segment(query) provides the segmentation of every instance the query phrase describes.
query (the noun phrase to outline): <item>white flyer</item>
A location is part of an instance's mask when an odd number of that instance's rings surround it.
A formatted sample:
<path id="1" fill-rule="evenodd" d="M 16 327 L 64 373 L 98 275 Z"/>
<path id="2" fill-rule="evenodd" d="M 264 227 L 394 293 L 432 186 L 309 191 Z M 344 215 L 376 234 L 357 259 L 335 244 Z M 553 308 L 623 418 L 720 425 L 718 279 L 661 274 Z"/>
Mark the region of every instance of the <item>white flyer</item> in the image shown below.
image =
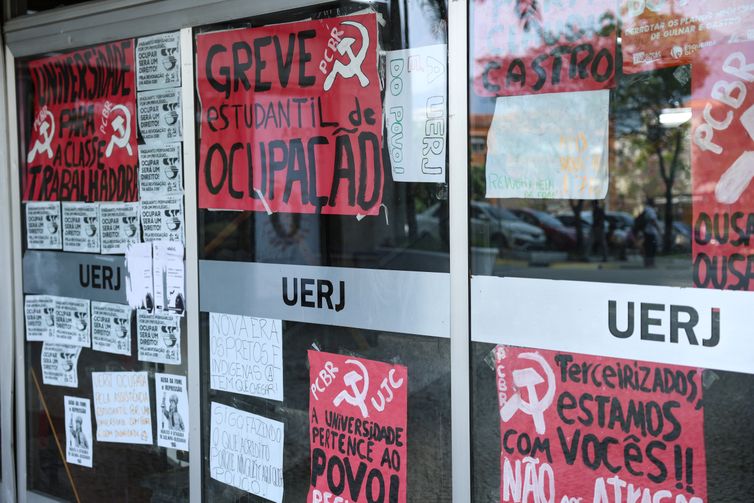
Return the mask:
<path id="1" fill-rule="evenodd" d="M 55 324 L 55 297 L 46 295 L 26 295 L 24 302 L 26 337 L 26 341 L 39 341 L 44 342 L 54 340 Z"/>
<path id="2" fill-rule="evenodd" d="M 152 278 L 153 278 L 152 267 L 152 248 L 151 243 L 140 243 L 131 245 L 127 250 L 125 255 L 126 273 L 126 290 L 129 306 L 134 309 L 143 309 L 151 312 L 154 308 L 154 298 Z"/>
<path id="3" fill-rule="evenodd" d="M 486 198 L 582 199 L 604 199 L 608 186 L 608 158 L 609 90 L 588 91 L 499 97 L 496 101 L 495 110 L 487 139 L 486 178 Z"/>
<path id="4" fill-rule="evenodd" d="M 136 48 L 136 62 L 137 90 L 142 91 L 181 86 L 180 59 L 180 32 L 170 32 L 147 37 L 138 38 Z"/>
<path id="5" fill-rule="evenodd" d="M 170 143 L 182 141 L 182 121 L 181 88 L 170 88 L 158 90 L 138 92 L 138 109 L 139 129 L 144 140 L 148 144 Z"/>
<path id="6" fill-rule="evenodd" d="M 282 320 L 216 313 L 210 313 L 210 351 L 209 360 L 211 389 L 276 400 L 283 401 Z"/>
<path id="7" fill-rule="evenodd" d="M 93 460 L 93 447 L 92 422 L 90 400 L 86 398 L 66 396 L 64 398 L 66 433 L 66 461 L 69 463 L 92 468 Z"/>
<path id="8" fill-rule="evenodd" d="M 170 195 L 161 197 L 142 199 L 141 204 L 141 216 L 145 242 L 160 241 L 174 241 L 183 242 L 184 236 L 184 222 L 183 199 L 182 195 Z"/>
<path id="9" fill-rule="evenodd" d="M 282 502 L 284 489 L 283 470 L 284 424 L 274 420 L 211 401 L 211 427 L 209 456 L 210 474 L 213 479 L 278 503 Z M 226 459 L 233 459 L 234 463 L 227 463 Z"/>
<path id="10" fill-rule="evenodd" d="M 183 193 L 183 178 L 182 143 L 169 143 L 169 144 L 147 145 L 139 145 L 139 182 L 140 194 L 142 198 L 165 194 L 172 194 Z"/>
<path id="11" fill-rule="evenodd" d="M 185 312 L 185 279 L 184 248 L 182 243 L 178 242 L 154 241 L 153 246 L 153 279 L 156 311 L 167 311 L 182 316 Z"/>
<path id="12" fill-rule="evenodd" d="M 126 203 L 119 202 L 117 203 L 100 203 L 99 208 L 101 235 L 101 254 L 124 254 L 130 244 L 140 243 L 140 225 L 139 212 L 140 206 L 138 202 Z"/>
<path id="13" fill-rule="evenodd" d="M 163 447 L 189 451 L 189 416 L 188 399 L 185 376 L 155 373 L 156 403 L 160 410 L 157 414 L 157 445 Z"/>
<path id="14" fill-rule="evenodd" d="M 43 379 L 43 384 L 78 388 L 78 375 L 77 370 L 80 353 L 82 348 L 79 346 L 75 346 L 45 342 L 42 347 L 41 358 L 41 363 Z"/>
<path id="15" fill-rule="evenodd" d="M 172 314 L 150 314 L 138 309 L 137 319 L 138 360 L 143 361 L 176 365 L 181 364 L 181 338 L 180 317 Z"/>
<path id="16" fill-rule="evenodd" d="M 142 372 L 92 372 L 92 381 L 95 415 L 97 425 L 96 436 L 98 442 L 106 442 L 153 445 L 152 425 L 151 421 L 152 415 L 150 400 L 148 371 Z"/>
<path id="17" fill-rule="evenodd" d="M 447 147 L 447 79 L 446 75 L 447 45 L 440 44 L 387 52 L 388 80 L 384 108 L 388 146 L 392 169 L 393 180 L 399 182 L 424 182 L 445 183 Z"/>
<path id="18" fill-rule="evenodd" d="M 61 249 L 63 245 L 62 240 L 61 207 L 59 202 L 26 202 L 26 223 L 27 245 L 28 249 Z"/>
<path id="19" fill-rule="evenodd" d="M 98 204 L 94 203 L 62 202 L 63 226 L 63 251 L 75 252 L 100 253 L 100 229 L 98 217 Z"/>
<path id="20" fill-rule="evenodd" d="M 87 347 L 91 347 L 90 330 L 91 326 L 90 313 L 90 301 L 87 299 L 81 299 L 65 297 L 55 297 L 54 303 L 55 325 L 54 333 L 49 340 L 56 343 Z"/>
<path id="21" fill-rule="evenodd" d="M 105 352 L 130 356 L 132 336 L 131 325 L 132 310 L 130 306 L 126 305 L 91 301 L 92 327 L 92 349 Z"/>

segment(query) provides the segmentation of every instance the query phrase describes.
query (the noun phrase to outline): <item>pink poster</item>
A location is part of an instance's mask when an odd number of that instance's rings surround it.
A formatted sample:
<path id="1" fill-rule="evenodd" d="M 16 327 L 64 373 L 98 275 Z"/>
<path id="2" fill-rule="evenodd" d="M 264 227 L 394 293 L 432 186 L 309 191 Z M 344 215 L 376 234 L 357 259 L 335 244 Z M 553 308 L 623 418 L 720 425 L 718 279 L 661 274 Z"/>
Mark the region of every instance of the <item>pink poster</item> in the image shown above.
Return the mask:
<path id="1" fill-rule="evenodd" d="M 406 367 L 353 357 L 310 350 L 308 354 L 310 369 L 310 392 L 309 409 L 311 456 L 311 484 L 307 503 L 319 503 L 345 501 L 352 503 L 406 503 L 407 455 L 407 396 L 408 376 Z"/>
<path id="2" fill-rule="evenodd" d="M 495 349 L 496 374 L 501 436 L 501 475 L 500 498 L 502 502 L 614 503 L 621 502 L 670 502 L 705 503 L 707 496 L 701 378 L 701 369 L 569 353 L 500 346 Z"/>

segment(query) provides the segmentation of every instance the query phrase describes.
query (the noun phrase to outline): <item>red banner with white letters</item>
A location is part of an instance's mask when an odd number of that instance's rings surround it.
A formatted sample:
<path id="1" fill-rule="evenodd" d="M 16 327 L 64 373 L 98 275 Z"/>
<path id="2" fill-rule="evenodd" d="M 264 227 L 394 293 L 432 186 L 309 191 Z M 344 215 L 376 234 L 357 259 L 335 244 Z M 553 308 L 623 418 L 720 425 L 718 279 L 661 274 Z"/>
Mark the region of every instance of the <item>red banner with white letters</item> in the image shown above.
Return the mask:
<path id="1" fill-rule="evenodd" d="M 311 483 L 307 503 L 342 501 L 354 503 L 406 503 L 407 461 L 407 398 L 408 376 L 406 367 L 353 357 L 309 350 L 310 378 L 309 415 L 311 450 Z"/>
<path id="2" fill-rule="evenodd" d="M 377 70 L 378 31 L 375 13 L 349 16 L 197 35 L 197 88 L 201 105 L 201 136 L 199 152 L 199 206 L 203 208 L 298 213 L 315 213 L 349 215 L 376 215 L 379 211 L 385 178 L 382 159 L 382 112 L 380 82 Z"/>
<path id="3" fill-rule="evenodd" d="M 501 502 L 615 503 L 620 502 L 670 502 L 705 503 L 707 497 L 701 377 L 701 369 L 577 354 L 497 345 L 495 349 L 496 375 L 501 437 Z"/>
<path id="4" fill-rule="evenodd" d="M 31 135 L 27 146 L 22 180 L 24 201 L 138 201 L 138 165 L 136 111 L 136 95 L 134 65 L 134 41 L 129 39 L 31 61 L 28 66 L 31 79 L 34 115 L 31 126 Z"/>

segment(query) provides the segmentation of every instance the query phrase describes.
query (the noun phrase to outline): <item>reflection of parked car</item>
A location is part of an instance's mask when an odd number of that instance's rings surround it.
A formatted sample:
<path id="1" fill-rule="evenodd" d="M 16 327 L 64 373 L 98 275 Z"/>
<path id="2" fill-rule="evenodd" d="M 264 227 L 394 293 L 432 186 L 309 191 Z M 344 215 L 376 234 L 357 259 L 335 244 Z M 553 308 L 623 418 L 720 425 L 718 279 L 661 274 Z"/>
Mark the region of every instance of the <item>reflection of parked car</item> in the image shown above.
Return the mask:
<path id="1" fill-rule="evenodd" d="M 634 218 L 628 212 L 618 212 L 608 211 L 605 215 L 608 225 L 608 232 L 607 236 L 608 242 L 611 248 L 622 250 L 635 246 L 635 240 L 633 234 Z"/>
<path id="2" fill-rule="evenodd" d="M 566 227 L 561 221 L 546 212 L 525 208 L 511 210 L 515 215 L 528 224 L 537 226 L 545 232 L 547 244 L 552 249 L 564 251 L 570 251 L 576 249 L 576 234 L 574 229 Z"/>

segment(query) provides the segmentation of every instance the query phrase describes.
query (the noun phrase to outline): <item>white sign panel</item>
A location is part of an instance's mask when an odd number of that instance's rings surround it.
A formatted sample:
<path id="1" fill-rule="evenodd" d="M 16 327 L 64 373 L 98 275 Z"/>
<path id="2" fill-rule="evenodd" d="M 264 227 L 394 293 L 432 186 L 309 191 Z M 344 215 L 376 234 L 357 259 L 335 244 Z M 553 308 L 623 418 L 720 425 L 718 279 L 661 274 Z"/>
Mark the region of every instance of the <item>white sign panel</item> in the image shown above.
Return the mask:
<path id="1" fill-rule="evenodd" d="M 148 372 L 92 372 L 92 380 L 95 414 L 97 425 L 97 441 L 106 442 L 153 445 Z"/>
<path id="2" fill-rule="evenodd" d="M 138 359 L 144 361 L 177 365 L 181 364 L 181 340 L 180 317 L 172 314 L 150 314 L 141 310 L 137 310 Z"/>
<path id="3" fill-rule="evenodd" d="M 156 404 L 161 409 L 157 416 L 157 442 L 158 446 L 186 451 L 189 451 L 189 417 L 188 400 L 186 388 L 186 377 L 175 375 L 155 373 Z"/>
<path id="4" fill-rule="evenodd" d="M 27 295 L 24 302 L 26 337 L 26 341 L 39 341 L 43 342 L 53 340 L 55 328 L 55 297 L 44 295 Z"/>
<path id="5" fill-rule="evenodd" d="M 63 251 L 79 252 L 100 253 L 100 230 L 98 218 L 98 205 L 89 203 L 67 202 L 62 202 L 63 226 Z"/>
<path id="6" fill-rule="evenodd" d="M 49 340 L 59 343 L 87 347 L 91 347 L 90 332 L 91 325 L 90 314 L 90 301 L 86 299 L 81 299 L 65 297 L 55 297 L 54 307 L 55 321 L 55 329 Z"/>
<path id="7" fill-rule="evenodd" d="M 101 234 L 101 253 L 106 254 L 124 254 L 130 244 L 139 243 L 140 239 L 139 202 L 131 203 L 99 203 Z"/>
<path id="8" fill-rule="evenodd" d="M 86 398 L 64 396 L 65 416 L 65 423 L 67 428 L 66 441 L 66 461 L 69 463 L 92 468 L 93 458 L 93 446 L 92 425 L 90 400 Z"/>
<path id="9" fill-rule="evenodd" d="M 184 248 L 182 243 L 175 242 L 155 241 L 153 245 L 153 278 L 155 301 L 155 310 L 166 311 L 182 316 L 185 311 L 185 285 Z"/>
<path id="10" fill-rule="evenodd" d="M 384 107 L 393 180 L 403 182 L 428 182 L 445 183 L 447 118 L 447 86 L 446 77 L 447 45 L 441 44 L 387 52 L 388 81 Z"/>
<path id="11" fill-rule="evenodd" d="M 92 319 L 92 349 L 105 352 L 130 356 L 132 336 L 131 331 L 131 319 L 132 311 L 130 306 L 125 305 L 91 301 Z"/>
<path id="12" fill-rule="evenodd" d="M 62 249 L 61 209 L 59 202 L 26 202 L 26 221 L 27 247 L 30 249 Z"/>
<path id="13" fill-rule="evenodd" d="M 139 129 L 145 142 L 151 144 L 178 142 L 182 140 L 181 90 L 176 88 L 138 92 L 138 107 Z"/>
<path id="14" fill-rule="evenodd" d="M 282 502 L 284 486 L 283 477 L 284 423 L 217 403 L 211 402 L 211 427 L 209 461 L 211 478 L 226 484 L 278 503 Z M 254 446 L 253 450 L 245 446 Z"/>
<path id="15" fill-rule="evenodd" d="M 81 351 L 81 347 L 62 344 L 58 344 L 45 342 L 42 347 L 41 358 L 41 363 L 43 379 L 43 384 L 50 385 L 64 386 L 74 388 L 78 388 L 78 376 L 77 371 L 78 359 Z"/>
<path id="16" fill-rule="evenodd" d="M 754 374 L 754 340 L 748 330 L 754 325 L 753 294 L 748 292 L 687 288 L 479 276 L 472 277 L 472 341 L 570 352 Z"/>
<path id="17" fill-rule="evenodd" d="M 139 180 L 140 194 L 142 198 L 165 194 L 171 194 L 183 193 L 183 184 L 182 143 L 171 143 L 159 145 L 139 145 Z"/>
<path id="18" fill-rule="evenodd" d="M 142 226 L 144 234 L 144 241 L 148 242 L 157 241 L 174 241 L 183 242 L 184 215 L 183 208 L 183 199 L 182 195 L 175 195 L 141 200 L 141 210 Z"/>
<path id="19" fill-rule="evenodd" d="M 141 91 L 181 86 L 179 31 L 151 36 L 139 38 L 136 47 L 136 63 L 137 89 Z"/>
<path id="20" fill-rule="evenodd" d="M 486 177 L 486 198 L 587 199 L 603 199 L 607 193 L 608 181 L 608 152 L 609 90 L 524 95 L 497 98 L 494 115 L 487 140 Z"/>
<path id="21" fill-rule="evenodd" d="M 210 385 L 211 389 L 276 400 L 283 401 L 282 338 L 283 333 L 281 320 L 215 313 L 210 313 Z"/>
<path id="22" fill-rule="evenodd" d="M 126 292 L 129 306 L 135 309 L 144 309 L 151 312 L 154 307 L 153 279 L 152 266 L 152 248 L 151 243 L 140 243 L 129 246 L 125 256 L 126 270 Z"/>

